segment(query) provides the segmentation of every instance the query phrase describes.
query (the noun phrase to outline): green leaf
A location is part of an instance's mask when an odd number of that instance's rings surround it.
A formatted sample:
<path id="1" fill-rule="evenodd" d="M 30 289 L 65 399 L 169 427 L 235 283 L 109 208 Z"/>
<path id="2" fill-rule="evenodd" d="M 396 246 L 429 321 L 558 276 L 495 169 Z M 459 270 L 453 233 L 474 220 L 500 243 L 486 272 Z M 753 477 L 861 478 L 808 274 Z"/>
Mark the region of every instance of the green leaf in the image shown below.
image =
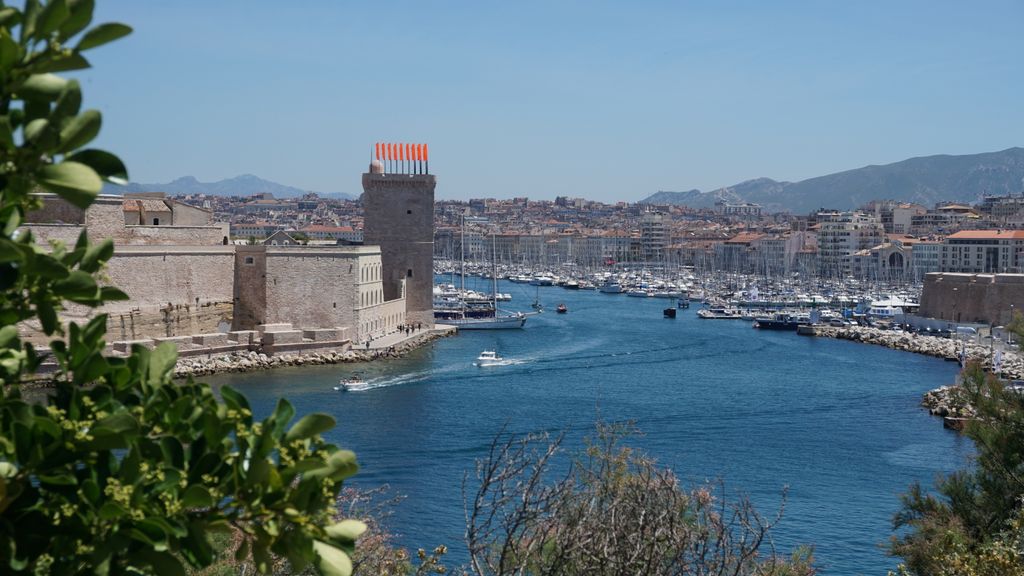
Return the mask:
<path id="1" fill-rule="evenodd" d="M 0 328 L 0 349 L 7 348 L 11 348 L 17 339 L 18 333 L 17 326 L 11 325 Z"/>
<path id="2" fill-rule="evenodd" d="M 113 239 L 107 238 L 100 242 L 89 246 L 84 255 L 79 265 L 80 270 L 90 273 L 96 272 L 104 262 L 108 261 L 112 257 L 114 250 Z"/>
<path id="3" fill-rule="evenodd" d="M 0 116 L 0 146 L 9 150 L 12 150 L 15 146 L 13 135 L 14 131 L 8 116 Z"/>
<path id="4" fill-rule="evenodd" d="M 56 100 L 69 82 L 65 79 L 50 73 L 34 74 L 24 81 L 20 87 L 16 91 L 18 95 L 25 99 L 32 100 Z"/>
<path id="5" fill-rule="evenodd" d="M 165 342 L 160 344 L 151 351 L 147 379 L 147 383 L 153 386 L 159 386 L 170 380 L 171 373 L 177 360 L 177 348 L 173 343 Z"/>
<path id="6" fill-rule="evenodd" d="M 53 284 L 54 293 L 67 299 L 77 302 L 81 300 L 95 299 L 98 294 L 98 288 L 94 278 L 89 274 L 76 269 L 70 272 L 67 278 L 58 281 Z"/>
<path id="7" fill-rule="evenodd" d="M 127 169 L 118 157 L 106 151 L 95 149 L 84 149 L 66 157 L 66 161 L 74 161 L 91 167 L 101 178 L 114 184 L 127 185 L 129 179 Z"/>
<path id="8" fill-rule="evenodd" d="M 213 499 L 209 491 L 204 487 L 197 484 L 193 484 L 187 488 L 181 498 L 181 505 L 187 508 L 205 508 L 213 505 Z"/>
<path id="9" fill-rule="evenodd" d="M 329 544 L 317 540 L 312 544 L 318 556 L 318 566 L 321 572 L 325 576 L 351 576 L 353 570 L 353 566 L 351 560 L 347 554 L 341 550 Z"/>
<path id="10" fill-rule="evenodd" d="M 152 546 L 153 550 L 160 552 L 168 550 L 170 536 L 163 525 L 151 519 L 146 519 L 139 522 L 135 523 L 134 528 L 130 530 L 130 536 L 134 539 Z"/>
<path id="11" fill-rule="evenodd" d="M 350 543 L 355 542 L 367 529 L 367 524 L 357 520 L 347 519 L 327 527 L 324 532 L 332 539 Z"/>
<path id="12" fill-rule="evenodd" d="M 158 576 L 188 576 L 179 559 L 172 554 L 167 552 L 142 549 L 131 554 L 130 558 L 133 564 L 140 562 L 152 568 L 152 573 Z M 150 571 L 142 571 L 139 573 L 147 573 Z"/>
<path id="13" fill-rule="evenodd" d="M 315 435 L 331 429 L 335 426 L 336 422 L 334 418 L 326 414 L 318 413 L 313 413 L 305 416 L 298 421 L 287 433 L 284 440 L 287 442 L 309 438 Z"/>
<path id="14" fill-rule="evenodd" d="M 76 47 L 77 50 L 82 51 L 97 47 L 128 35 L 132 32 L 132 28 L 124 24 L 118 23 L 105 23 L 94 28 L 85 33 Z"/>
<path id="15" fill-rule="evenodd" d="M 108 286 L 104 286 L 100 288 L 100 300 L 105 302 L 112 301 L 123 301 L 131 299 L 128 295 L 119 289 Z"/>
<path id="16" fill-rule="evenodd" d="M 80 86 L 77 80 L 72 79 L 67 84 L 58 99 L 50 116 L 50 119 L 59 125 L 66 118 L 75 116 L 79 113 L 81 105 L 82 97 Z"/>
<path id="17" fill-rule="evenodd" d="M 84 57 L 76 52 L 66 56 L 55 56 L 31 68 L 36 73 L 48 72 L 57 72 L 87 69 L 91 67 L 91 63 Z"/>
<path id="18" fill-rule="evenodd" d="M 37 18 L 35 36 L 41 39 L 44 38 L 56 30 L 70 15 L 67 5 L 66 0 L 50 0 L 43 8 Z"/>
<path id="19" fill-rule="evenodd" d="M 337 450 L 328 457 L 323 467 L 310 471 L 303 476 L 306 478 L 317 479 L 327 477 L 337 481 L 342 480 L 353 475 L 358 472 L 359 467 L 354 453 L 348 450 Z"/>
<path id="20" fill-rule="evenodd" d="M 26 266 L 27 272 L 45 278 L 59 280 L 67 278 L 71 273 L 64 264 L 51 256 L 47 254 L 36 254 Z"/>
<path id="21" fill-rule="evenodd" d="M 18 44 L 9 36 L 4 34 L 0 36 L 0 70 L 8 70 L 21 58 L 21 50 Z M 10 10 L 9 8 L 3 10 Z"/>
<path id="22" fill-rule="evenodd" d="M 250 408 L 247 400 L 244 395 L 235 390 L 229 386 L 223 386 L 220 391 L 222 397 L 227 405 L 232 408 L 239 409 L 248 409 Z"/>
<path id="23" fill-rule="evenodd" d="M 94 7 L 94 0 L 68 0 L 68 6 L 70 15 L 59 28 L 59 41 L 64 42 L 86 28 L 92 19 Z"/>
<path id="24" fill-rule="evenodd" d="M 40 301 L 36 303 L 37 313 L 44 333 L 48 335 L 53 334 L 58 328 L 58 319 L 56 311 L 53 306 L 49 301 Z"/>
<path id="25" fill-rule="evenodd" d="M 0 26 L 12 28 L 18 24 L 21 20 L 21 14 L 17 9 L 10 7 L 0 8 Z"/>
<path id="26" fill-rule="evenodd" d="M 86 165 L 70 161 L 65 161 L 58 164 L 47 165 L 42 167 L 37 174 L 39 183 L 74 205 L 84 209 L 88 207 L 102 188 L 102 182 L 94 170 Z"/>
<path id="27" fill-rule="evenodd" d="M 114 434 L 123 435 L 130 432 L 134 432 L 138 430 L 138 424 L 135 418 L 124 409 L 97 422 L 93 430 L 103 429 L 105 431 Z"/>
<path id="28" fill-rule="evenodd" d="M 25 141 L 41 147 L 49 148 L 55 141 L 53 138 L 53 132 L 49 130 L 50 139 L 45 138 L 50 127 L 49 119 L 44 118 L 38 118 L 29 122 L 24 129 Z"/>
<path id="29" fill-rule="evenodd" d="M 60 145 L 56 152 L 63 153 L 79 148 L 94 139 L 99 132 L 102 124 L 101 114 L 96 110 L 87 110 L 77 116 L 60 130 Z"/>

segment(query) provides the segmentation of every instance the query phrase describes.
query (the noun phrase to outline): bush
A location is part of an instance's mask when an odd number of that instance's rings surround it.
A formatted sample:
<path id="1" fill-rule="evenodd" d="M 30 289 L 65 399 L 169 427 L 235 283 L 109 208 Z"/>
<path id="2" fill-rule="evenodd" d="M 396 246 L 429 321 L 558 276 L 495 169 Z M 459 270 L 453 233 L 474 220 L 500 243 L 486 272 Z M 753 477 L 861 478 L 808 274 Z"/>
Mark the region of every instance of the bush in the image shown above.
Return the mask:
<path id="1" fill-rule="evenodd" d="M 127 35 L 132 29 L 118 22 L 91 26 L 93 0 L 27 0 L 23 10 L 0 6 L 0 327 L 0 540 L 0 572 L 16 574 L 184 574 L 184 566 L 204 567 L 214 560 L 209 535 L 222 530 L 243 534 L 236 554 L 269 571 L 272 553 L 283 556 L 297 572 L 312 564 L 327 574 L 351 574 L 354 543 L 366 526 L 359 521 L 334 519 L 335 500 L 344 479 L 357 471 L 355 455 L 323 441 L 320 434 L 335 425 L 330 415 L 311 414 L 289 426 L 295 411 L 282 399 L 271 416 L 257 423 L 244 396 L 225 386 L 220 402 L 209 386 L 191 381 L 178 385 L 171 381 L 177 350 L 166 344 L 151 351 L 136 346 L 127 358 L 104 357 L 106 316 L 98 315 L 83 326 L 59 320 L 66 302 L 93 307 L 127 296 L 97 279 L 114 250 L 110 239 L 92 243 L 83 231 L 73 248 L 57 243 L 45 249 L 35 243 L 31 233 L 20 229 L 27 212 L 40 206 L 34 192 L 45 189 L 81 208 L 89 207 L 105 181 L 125 182 L 128 173 L 118 157 L 102 150 L 83 149 L 100 131 L 101 115 L 97 110 L 81 110 L 82 96 L 79 84 L 54 73 L 90 67 L 82 53 Z M 22 395 L 26 383 L 37 378 L 43 355 L 20 337 L 17 326 L 36 326 L 49 343 L 57 370 L 44 401 L 30 402 Z"/>

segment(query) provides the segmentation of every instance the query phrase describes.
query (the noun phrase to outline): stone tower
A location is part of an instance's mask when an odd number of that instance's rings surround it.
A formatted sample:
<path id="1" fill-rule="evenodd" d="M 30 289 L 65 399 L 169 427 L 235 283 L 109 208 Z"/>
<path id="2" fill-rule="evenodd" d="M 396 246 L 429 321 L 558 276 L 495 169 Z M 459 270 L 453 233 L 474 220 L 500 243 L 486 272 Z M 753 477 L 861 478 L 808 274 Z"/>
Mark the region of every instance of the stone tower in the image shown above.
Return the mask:
<path id="1" fill-rule="evenodd" d="M 426 174 L 426 162 L 389 162 L 386 157 L 384 162 L 373 160 L 368 173 L 363 174 L 364 245 L 380 245 L 384 300 L 400 298 L 404 279 L 406 303 L 406 321 L 433 327 L 433 284 L 434 194 L 436 179 L 434 175 Z"/>

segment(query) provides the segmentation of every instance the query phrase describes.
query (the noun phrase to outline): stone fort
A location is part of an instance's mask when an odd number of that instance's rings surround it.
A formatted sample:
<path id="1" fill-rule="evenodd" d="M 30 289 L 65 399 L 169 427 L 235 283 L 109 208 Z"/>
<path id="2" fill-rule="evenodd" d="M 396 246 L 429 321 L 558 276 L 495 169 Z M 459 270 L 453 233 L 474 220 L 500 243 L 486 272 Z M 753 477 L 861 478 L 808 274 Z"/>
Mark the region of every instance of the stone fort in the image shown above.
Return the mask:
<path id="1" fill-rule="evenodd" d="M 32 231 L 40 245 L 56 239 L 72 245 L 84 229 L 91 241 L 112 237 L 116 249 L 105 270 L 106 280 L 129 294 L 129 301 L 109 303 L 99 310 L 71 305 L 61 314 L 65 321 L 83 321 L 96 312 L 109 314 L 107 340 L 121 343 L 120 350 L 136 340 L 149 344 L 172 340 L 186 349 L 190 346 L 259 345 L 268 353 L 305 348 L 343 348 L 392 333 L 409 322 L 433 329 L 432 298 L 433 208 L 435 176 L 427 174 L 386 174 L 376 161 L 364 176 L 365 244 L 360 246 L 236 245 L 229 240 L 228 224 L 213 222 L 212 212 L 155 193 L 102 195 L 86 210 L 78 209 L 52 194 L 40 194 L 44 206 L 27 215 L 25 227 Z M 23 336 L 33 340 L 35 330 L 29 325 L 22 327 Z"/>
<path id="2" fill-rule="evenodd" d="M 959 323 L 1005 325 L 1009 323 L 1015 313 L 1024 312 L 1024 274 L 979 274 L 957 273 L 926 273 L 919 315 Z"/>

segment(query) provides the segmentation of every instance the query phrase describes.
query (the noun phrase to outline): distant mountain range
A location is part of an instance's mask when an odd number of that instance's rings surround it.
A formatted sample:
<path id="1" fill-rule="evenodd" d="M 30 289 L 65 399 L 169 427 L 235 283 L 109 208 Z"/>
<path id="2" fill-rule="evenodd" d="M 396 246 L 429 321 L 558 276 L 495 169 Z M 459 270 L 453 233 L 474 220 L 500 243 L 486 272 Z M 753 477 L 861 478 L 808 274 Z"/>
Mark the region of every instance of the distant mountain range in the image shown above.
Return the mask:
<path id="1" fill-rule="evenodd" d="M 985 195 L 1021 194 L 1024 190 L 1024 148 L 1016 147 L 1002 151 L 969 155 L 939 155 L 913 158 L 886 165 L 872 165 L 796 182 L 780 182 L 764 177 L 711 191 L 659 192 L 644 199 L 643 203 L 684 205 L 696 208 L 712 207 L 716 201 L 741 202 L 754 202 L 771 211 L 789 211 L 793 213 L 808 213 L 819 208 L 852 209 L 876 199 L 889 199 L 917 203 L 931 208 L 935 203 L 949 201 L 976 203 Z"/>
<path id="2" fill-rule="evenodd" d="M 246 174 L 214 182 L 204 183 L 191 176 L 184 176 L 165 184 L 130 183 L 126 186 L 105 185 L 104 193 L 117 194 L 137 192 L 164 192 L 171 195 L 203 194 L 217 196 L 249 196 L 259 193 L 271 193 L 276 198 L 293 198 L 312 192 L 266 180 L 251 174 Z M 353 195 L 338 192 L 330 193 L 315 192 L 320 196 L 344 199 L 354 199 Z"/>

